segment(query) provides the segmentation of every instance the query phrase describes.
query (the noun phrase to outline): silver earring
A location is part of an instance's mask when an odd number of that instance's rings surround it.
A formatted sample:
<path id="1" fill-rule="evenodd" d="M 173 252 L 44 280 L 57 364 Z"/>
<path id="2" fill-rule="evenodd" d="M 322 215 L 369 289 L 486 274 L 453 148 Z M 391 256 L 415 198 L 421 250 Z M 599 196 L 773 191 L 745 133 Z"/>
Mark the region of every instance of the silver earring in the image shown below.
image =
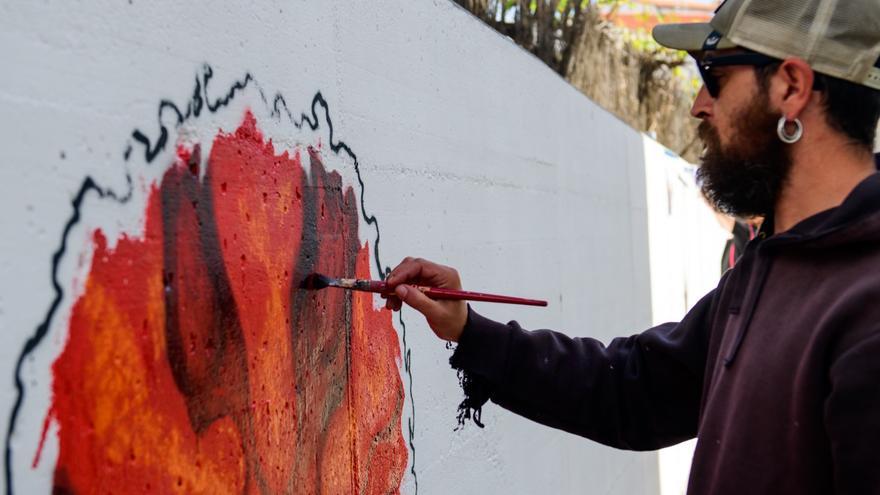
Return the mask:
<path id="1" fill-rule="evenodd" d="M 786 126 L 789 121 L 783 115 L 778 122 L 777 129 L 777 133 L 780 140 L 788 144 L 793 144 L 799 141 L 803 134 L 803 126 L 800 120 L 796 118 L 792 121 L 796 128 L 793 133 L 789 134 L 786 130 Z"/>

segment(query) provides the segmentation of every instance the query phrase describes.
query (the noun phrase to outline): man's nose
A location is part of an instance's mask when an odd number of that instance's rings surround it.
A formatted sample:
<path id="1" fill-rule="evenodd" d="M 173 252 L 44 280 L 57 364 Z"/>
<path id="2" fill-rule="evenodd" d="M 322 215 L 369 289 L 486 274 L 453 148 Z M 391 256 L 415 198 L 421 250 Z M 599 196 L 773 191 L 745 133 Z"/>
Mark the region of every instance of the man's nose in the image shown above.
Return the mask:
<path id="1" fill-rule="evenodd" d="M 690 112 L 691 116 L 699 119 L 703 119 L 711 115 L 713 99 L 709 94 L 704 84 L 700 89 L 695 98 Z"/>

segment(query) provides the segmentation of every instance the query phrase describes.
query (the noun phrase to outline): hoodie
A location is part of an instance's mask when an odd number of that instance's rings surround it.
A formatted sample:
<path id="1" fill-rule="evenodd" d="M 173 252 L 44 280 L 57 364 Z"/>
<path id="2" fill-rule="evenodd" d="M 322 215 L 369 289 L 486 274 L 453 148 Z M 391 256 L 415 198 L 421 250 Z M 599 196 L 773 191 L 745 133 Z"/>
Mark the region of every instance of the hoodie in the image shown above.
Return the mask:
<path id="1" fill-rule="evenodd" d="M 718 287 L 700 300 L 680 322 L 663 324 L 627 338 L 617 338 L 606 346 L 592 338 L 572 338 L 549 330 L 525 331 L 515 322 L 503 324 L 486 319 L 472 310 L 451 363 L 460 373 L 466 397 L 460 408 L 460 421 L 472 416 L 479 425 L 479 409 L 487 400 L 540 423 L 622 449 L 653 450 L 698 437 L 688 488 L 688 494 L 880 494 L 880 213 L 880 174 L 874 174 L 858 185 L 839 206 L 807 218 L 788 231 L 773 235 L 762 233 L 748 243 L 740 261 L 721 277 Z M 772 219 L 762 230 L 772 232 Z"/>

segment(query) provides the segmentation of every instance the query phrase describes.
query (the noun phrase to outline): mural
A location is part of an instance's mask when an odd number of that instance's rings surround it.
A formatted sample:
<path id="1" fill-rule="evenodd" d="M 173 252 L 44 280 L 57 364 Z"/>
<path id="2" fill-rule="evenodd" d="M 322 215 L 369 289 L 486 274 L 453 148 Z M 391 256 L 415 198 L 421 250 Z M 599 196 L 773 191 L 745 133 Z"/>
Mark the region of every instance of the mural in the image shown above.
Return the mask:
<path id="1" fill-rule="evenodd" d="M 455 428 L 462 392 L 443 344 L 412 309 L 388 317 L 376 300 L 332 291 L 300 293 L 297 279 L 309 270 L 379 279 L 404 256 L 421 256 L 458 268 L 468 289 L 503 292 L 527 285 L 530 293 L 552 301 L 545 309 L 474 303 L 478 312 L 499 321 L 517 320 L 526 328 L 551 328 L 606 341 L 651 325 L 651 254 L 644 170 L 664 158 L 662 150 L 646 152 L 643 138 L 453 2 L 293 2 L 221 0 L 213 3 L 132 0 L 120 2 L 0 2 L 4 76 L 0 80 L 0 198 L 0 335 L 0 407 L 3 429 L 2 493 L 14 495 L 98 491 L 105 493 L 389 493 L 570 493 L 586 486 L 608 494 L 657 493 L 657 454 L 627 454 L 558 433 L 490 405 L 481 411 L 486 427 Z"/>
<path id="2" fill-rule="evenodd" d="M 217 133 L 206 161 L 198 143 L 178 145 L 175 161 L 148 193 L 143 235 L 126 236 L 110 244 L 101 228 L 92 232 L 93 258 L 84 289 L 72 307 L 66 344 L 53 365 L 52 400 L 33 467 L 40 465 L 42 446 L 51 424 L 57 425 L 58 451 L 53 484 L 57 492 L 304 493 L 385 493 L 398 491 L 408 463 L 414 479 L 413 414 L 409 418 L 409 445 L 403 439 L 401 423 L 406 397 L 399 367 L 401 353 L 389 311 L 373 309 L 372 294 L 330 290 L 309 292 L 298 289 L 299 282 L 311 271 L 370 278 L 370 246 L 359 242 L 358 200 L 339 174 L 324 169 L 320 145 L 280 152 L 262 135 L 253 112 L 247 110 L 237 131 Z M 268 105 L 269 99 L 249 73 L 218 100 L 207 97 L 213 70 L 206 65 L 184 110 L 166 99 L 159 104 L 159 132 L 153 141 L 136 129 L 123 157 L 130 161 L 135 146 L 142 146 L 147 164 L 160 157 L 175 128 L 205 111 L 216 112 L 249 87 Z M 7 493 L 12 493 L 11 439 L 26 391 L 21 378 L 22 362 L 45 337 L 64 293 L 56 275 L 59 260 L 68 254 L 67 235 L 80 219 L 82 200 L 89 192 L 123 203 L 132 196 L 103 189 L 87 177 L 74 202 L 74 210 L 55 257 L 53 272 L 57 294 L 46 318 L 21 353 L 16 378 L 19 397 L 13 407 L 6 442 Z M 311 114 L 295 120 L 280 93 L 272 99 L 270 115 L 278 120 L 284 115 L 297 127 L 318 128 L 318 108 L 323 109 L 331 151 L 358 161 L 346 144 L 334 140 L 328 105 L 319 93 L 312 102 Z M 378 255 L 378 222 L 363 209 L 363 182 L 357 170 L 362 218 L 377 230 L 372 252 L 380 274 L 385 274 Z M 404 364 L 411 388 L 410 356 L 404 338 Z"/>

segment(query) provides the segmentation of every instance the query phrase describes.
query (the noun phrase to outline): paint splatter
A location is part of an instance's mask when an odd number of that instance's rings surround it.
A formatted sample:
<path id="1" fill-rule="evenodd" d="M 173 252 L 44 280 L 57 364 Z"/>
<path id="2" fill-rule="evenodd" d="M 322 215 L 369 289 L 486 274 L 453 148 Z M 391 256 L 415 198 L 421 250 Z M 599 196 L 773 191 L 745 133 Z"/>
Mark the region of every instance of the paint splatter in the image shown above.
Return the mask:
<path id="1" fill-rule="evenodd" d="M 311 272 L 369 277 L 369 249 L 359 244 L 356 202 L 351 188 L 343 188 L 339 174 L 326 172 L 315 149 L 306 151 L 310 173 L 304 171 L 300 152 L 276 154 L 272 143 L 264 140 L 249 112 L 239 130 L 215 138 L 204 177 L 198 148 L 178 150 L 178 160 L 150 195 L 143 238 L 122 237 L 111 250 L 101 230 L 94 233 L 95 255 L 85 290 L 72 311 L 68 344 L 53 366 L 53 403 L 50 414 L 59 425 L 59 454 L 54 481 L 58 492 L 196 493 L 384 493 L 398 491 L 409 454 L 402 436 L 401 415 L 404 400 L 398 343 L 389 312 L 374 310 L 371 294 L 332 290 L 309 292 L 296 289 L 299 281 Z"/>

